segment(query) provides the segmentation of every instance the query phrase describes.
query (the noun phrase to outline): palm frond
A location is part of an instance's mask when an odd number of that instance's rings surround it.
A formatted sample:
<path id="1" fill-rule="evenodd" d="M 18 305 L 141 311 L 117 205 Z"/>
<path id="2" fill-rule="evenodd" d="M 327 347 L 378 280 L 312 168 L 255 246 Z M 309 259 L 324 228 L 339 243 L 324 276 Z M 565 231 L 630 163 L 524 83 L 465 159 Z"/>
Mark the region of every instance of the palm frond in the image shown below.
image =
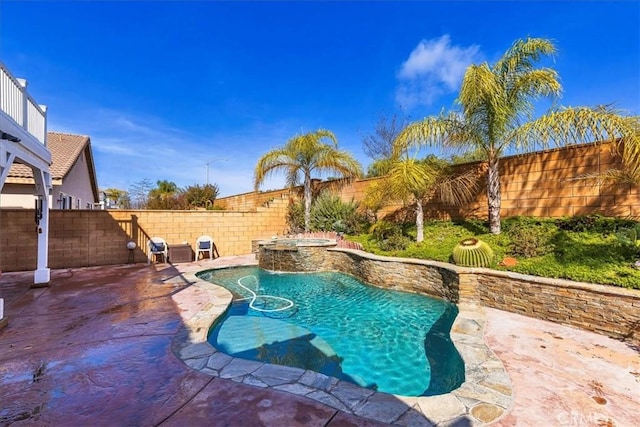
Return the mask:
<path id="1" fill-rule="evenodd" d="M 321 169 L 327 172 L 349 178 L 357 178 L 363 175 L 361 164 L 348 152 L 331 148 L 319 151 L 315 163 L 315 168 Z"/>
<path id="2" fill-rule="evenodd" d="M 615 169 L 610 169 L 602 173 L 595 173 L 583 174 L 576 177 L 572 180 L 581 180 L 593 182 L 595 185 L 614 184 L 628 184 L 636 186 L 640 184 L 640 168 L 629 168 L 621 169 L 613 168 Z"/>
<path id="3" fill-rule="evenodd" d="M 439 195 L 439 199 L 445 204 L 456 206 L 462 205 L 475 199 L 479 181 L 477 173 L 474 171 L 468 171 L 461 174 L 453 176 L 445 175 L 437 182 L 436 187 Z"/>
<path id="4" fill-rule="evenodd" d="M 286 167 L 285 182 L 287 187 L 294 187 L 300 185 L 302 182 L 300 175 L 303 169 L 298 165 L 291 164 Z"/>
<path id="5" fill-rule="evenodd" d="M 428 146 L 432 147 L 445 145 L 445 143 L 449 126 L 446 119 L 442 117 L 429 116 L 420 121 L 411 123 L 402 130 L 394 142 L 393 153 L 393 158 L 398 158 L 410 148 L 420 146 Z"/>
<path id="6" fill-rule="evenodd" d="M 456 101 L 462 106 L 465 118 L 479 113 L 482 111 L 496 111 L 504 102 L 504 90 L 496 74 L 492 72 L 491 67 L 486 63 L 479 65 L 472 65 L 468 67 L 464 75 L 459 95 Z"/>
<path id="7" fill-rule="evenodd" d="M 363 207 L 372 211 L 376 212 L 385 206 L 393 202 L 394 198 L 393 192 L 390 185 L 390 181 L 387 179 L 381 179 L 372 182 L 366 189 L 362 203 Z"/>
<path id="8" fill-rule="evenodd" d="M 494 72 L 499 75 L 506 76 L 511 74 L 524 72 L 532 69 L 536 63 L 540 60 L 542 56 L 549 56 L 553 57 L 557 51 L 552 40 L 540 38 L 528 38 L 516 40 L 513 44 L 505 53 L 501 59 L 497 61 L 493 68 Z"/>
<path id="9" fill-rule="evenodd" d="M 547 68 L 528 70 L 510 81 L 510 85 L 507 89 L 507 104 L 514 106 L 514 112 L 526 115 L 527 120 L 530 120 L 534 109 L 532 101 L 544 97 L 559 97 L 562 91 L 562 87 L 560 83 L 558 74 L 555 70 Z"/>
<path id="10" fill-rule="evenodd" d="M 428 164 L 412 159 L 407 159 L 395 162 L 388 176 L 392 190 L 399 198 L 405 199 L 409 194 L 419 199 L 432 189 L 433 185 L 437 178 L 437 171 Z"/>
<path id="11" fill-rule="evenodd" d="M 602 106 L 597 108 L 583 107 L 571 107 L 554 111 L 535 120 L 529 122 L 516 129 L 511 138 L 517 147 L 533 147 L 538 146 L 545 148 L 551 145 L 562 146 L 579 143 L 613 141 L 621 154 L 627 168 L 636 169 L 640 166 L 640 116 L 625 116 L 611 108 Z"/>
<path id="12" fill-rule="evenodd" d="M 289 151 L 284 147 L 282 147 L 271 151 L 262 156 L 259 160 L 254 170 L 254 188 L 257 190 L 264 180 L 278 170 L 283 169 L 297 168 L 298 166 L 295 161 L 295 159 Z"/>

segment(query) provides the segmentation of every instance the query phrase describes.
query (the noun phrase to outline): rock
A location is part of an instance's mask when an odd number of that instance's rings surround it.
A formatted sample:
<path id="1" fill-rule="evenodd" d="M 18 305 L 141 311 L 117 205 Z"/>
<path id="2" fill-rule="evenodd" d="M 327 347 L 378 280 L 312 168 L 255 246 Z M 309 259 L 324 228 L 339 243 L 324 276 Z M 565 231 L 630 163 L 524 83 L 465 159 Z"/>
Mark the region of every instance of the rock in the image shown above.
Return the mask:
<path id="1" fill-rule="evenodd" d="M 498 406 L 483 403 L 476 406 L 471 409 L 471 413 L 473 417 L 483 422 L 484 423 L 488 423 L 493 421 L 500 417 L 504 413 L 504 409 Z"/>
<path id="2" fill-rule="evenodd" d="M 500 266 L 511 267 L 517 265 L 518 261 L 515 258 L 511 257 L 505 257 L 499 264 Z"/>

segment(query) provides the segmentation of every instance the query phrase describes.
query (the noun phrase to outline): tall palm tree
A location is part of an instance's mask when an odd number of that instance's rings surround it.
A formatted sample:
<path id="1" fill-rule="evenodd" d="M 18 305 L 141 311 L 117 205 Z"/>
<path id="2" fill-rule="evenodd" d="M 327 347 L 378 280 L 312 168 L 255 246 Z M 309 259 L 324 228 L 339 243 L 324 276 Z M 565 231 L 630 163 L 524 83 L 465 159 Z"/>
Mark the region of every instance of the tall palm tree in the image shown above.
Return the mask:
<path id="1" fill-rule="evenodd" d="M 266 178 L 276 171 L 284 170 L 286 174 L 286 180 L 289 187 L 297 186 L 302 182 L 304 187 L 303 200 L 304 198 L 305 231 L 309 231 L 312 196 L 311 180 L 313 171 L 320 171 L 327 172 L 344 177 L 360 177 L 362 173 L 362 168 L 355 158 L 349 153 L 338 149 L 337 139 L 333 133 L 327 130 L 320 129 L 314 132 L 294 136 L 282 147 L 276 148 L 262 156 L 255 167 L 254 178 L 254 184 L 256 191 Z"/>
<path id="2" fill-rule="evenodd" d="M 522 40 L 517 40 L 493 66 L 486 63 L 469 66 L 465 73 L 457 102 L 462 107 L 459 111 L 428 117 L 421 121 L 410 124 L 396 139 L 396 152 L 414 144 L 421 145 L 450 147 L 469 151 L 480 150 L 485 152 L 488 165 L 487 176 L 488 217 L 491 232 L 499 235 L 501 228 L 500 216 L 501 196 L 499 169 L 499 160 L 507 149 L 525 151 L 537 146 L 546 147 L 551 143 L 562 145 L 585 142 L 591 137 L 596 141 L 617 139 L 624 148 L 625 160 L 639 163 L 640 151 L 637 117 L 625 117 L 607 108 L 569 108 L 553 111 L 533 121 L 534 101 L 542 97 L 554 98 L 560 95 L 561 89 L 557 73 L 551 68 L 536 68 L 535 64 L 544 56 L 553 56 L 556 50 L 552 41 L 545 39 L 529 38 Z"/>
<path id="3" fill-rule="evenodd" d="M 449 164 L 442 160 L 432 156 L 419 160 L 405 153 L 402 158 L 397 158 L 393 160 L 388 174 L 379 181 L 371 185 L 367 190 L 365 198 L 365 205 L 381 207 L 390 202 L 401 200 L 405 202 L 415 202 L 416 210 L 416 241 L 421 243 L 424 239 L 424 203 L 433 198 L 437 198 L 445 204 L 454 205 L 459 205 L 468 201 L 474 197 L 477 180 L 474 172 L 467 172 L 460 174 L 453 174 Z"/>

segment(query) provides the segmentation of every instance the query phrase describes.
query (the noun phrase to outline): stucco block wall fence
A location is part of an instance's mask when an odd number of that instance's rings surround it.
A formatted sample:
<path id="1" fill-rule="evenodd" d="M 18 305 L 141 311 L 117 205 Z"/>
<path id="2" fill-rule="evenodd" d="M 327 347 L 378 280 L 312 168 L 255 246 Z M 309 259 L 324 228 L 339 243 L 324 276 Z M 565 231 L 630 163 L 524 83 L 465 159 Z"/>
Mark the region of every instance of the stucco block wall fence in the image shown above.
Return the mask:
<path id="1" fill-rule="evenodd" d="M 557 279 L 550 279 L 480 268 L 476 269 L 466 268 L 440 262 L 379 256 L 360 251 L 338 248 L 304 247 L 280 250 L 262 246 L 259 251 L 259 265 L 264 269 L 284 271 L 340 271 L 354 276 L 369 284 L 383 288 L 424 294 L 461 304 L 478 304 L 545 320 L 556 322 L 605 335 L 617 339 L 640 344 L 640 291 L 610 286 L 581 283 Z"/>
<path id="2" fill-rule="evenodd" d="M 278 198 L 267 205 L 249 211 L 174 211 L 134 210 L 50 210 L 49 268 L 69 268 L 102 265 L 125 264 L 129 259 L 129 253 L 126 247 L 127 242 L 134 241 L 137 245 L 134 255 L 134 262 L 147 262 L 146 247 L 148 239 L 155 236 L 163 237 L 169 245 L 187 242 L 194 248 L 196 238 L 202 234 L 212 236 L 221 256 L 250 254 L 252 240 L 268 238 L 283 231 L 286 227 L 285 220 L 288 200 Z M 0 271 L 23 271 L 36 269 L 37 237 L 33 210 L 11 209 L 0 209 Z"/>
<path id="3" fill-rule="evenodd" d="M 599 173 L 622 166 L 620 158 L 611 152 L 612 143 L 579 145 L 502 158 L 500 164 L 502 199 L 501 214 L 503 218 L 514 216 L 557 217 L 601 213 L 608 216 L 625 217 L 640 217 L 640 186 L 622 185 L 598 185 L 593 181 L 578 180 L 581 175 Z M 430 203 L 425 206 L 425 215 L 430 218 L 441 219 L 473 217 L 487 218 L 486 184 L 482 182 L 478 189 L 475 200 L 462 208 L 451 208 L 438 203 Z M 297 191 L 284 189 L 266 192 L 254 192 L 218 199 L 215 203 L 229 210 L 255 208 L 274 198 L 285 197 L 296 197 Z M 314 182 L 316 189 L 330 188 L 345 201 L 361 201 L 368 186 L 378 179 L 374 178 L 362 180 Z M 456 166 L 459 170 L 472 168 L 482 172 L 487 167 L 483 161 Z M 396 210 L 401 205 L 393 205 L 379 212 L 379 218 Z"/>

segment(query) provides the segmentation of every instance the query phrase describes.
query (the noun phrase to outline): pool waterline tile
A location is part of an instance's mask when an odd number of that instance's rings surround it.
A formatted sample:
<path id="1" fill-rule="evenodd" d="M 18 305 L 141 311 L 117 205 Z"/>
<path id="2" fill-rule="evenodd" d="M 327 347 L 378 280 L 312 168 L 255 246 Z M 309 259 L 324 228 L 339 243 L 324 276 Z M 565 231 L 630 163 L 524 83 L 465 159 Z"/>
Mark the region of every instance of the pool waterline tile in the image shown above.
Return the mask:
<path id="1" fill-rule="evenodd" d="M 238 372 L 237 377 L 224 375 L 233 380 L 263 388 L 269 388 L 307 397 L 345 412 L 378 421 L 403 425 L 415 419 L 417 410 L 421 413 L 428 425 L 445 424 L 457 419 L 465 419 L 473 425 L 481 425 L 494 421 L 507 412 L 513 400 L 512 391 L 504 366 L 484 342 L 483 335 L 486 319 L 483 307 L 472 305 L 458 305 L 459 312 L 451 329 L 451 337 L 465 364 L 465 381 L 460 388 L 444 395 L 424 397 L 395 396 L 360 387 L 354 384 L 332 378 L 328 381 L 315 372 L 285 366 L 265 364 L 252 372 Z M 188 359 L 195 359 L 201 354 L 211 354 L 206 363 L 199 371 L 208 375 L 219 376 L 233 360 L 242 360 L 219 352 L 206 341 L 209 328 L 231 302 L 232 294 L 220 286 L 201 280 L 194 275 L 198 270 L 192 268 L 182 272 L 185 279 L 209 296 L 209 303 L 203 305 L 201 310 L 190 318 L 184 318 L 184 327 L 187 333 L 177 333 L 173 347 L 176 355 L 192 367 L 202 365 L 194 360 L 188 363 Z M 393 414 L 376 406 L 376 402 L 395 401 Z M 406 410 L 399 411 L 402 404 Z M 244 265 L 257 265 L 253 262 Z M 175 298 L 179 305 L 180 298 Z"/>

